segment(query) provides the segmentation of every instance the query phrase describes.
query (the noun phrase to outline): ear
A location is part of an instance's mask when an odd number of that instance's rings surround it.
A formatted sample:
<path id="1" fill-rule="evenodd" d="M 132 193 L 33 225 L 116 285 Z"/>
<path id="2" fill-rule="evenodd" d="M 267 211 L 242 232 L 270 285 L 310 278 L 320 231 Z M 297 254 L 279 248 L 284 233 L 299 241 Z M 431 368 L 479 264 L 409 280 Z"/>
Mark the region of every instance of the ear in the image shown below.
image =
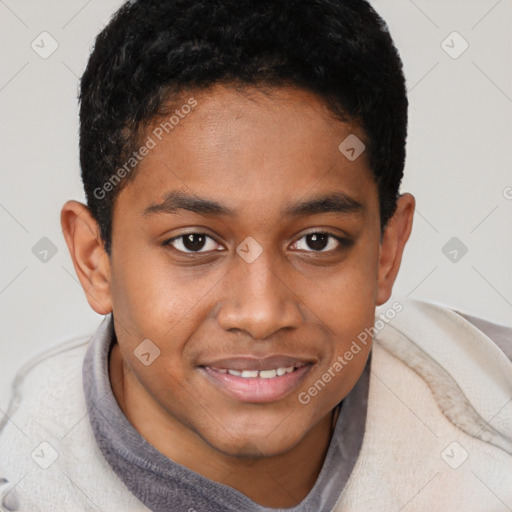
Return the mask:
<path id="1" fill-rule="evenodd" d="M 377 306 L 384 304 L 390 297 L 392 292 L 392 288 L 399 270 L 404 249 L 411 232 L 415 207 L 415 198 L 410 194 L 406 193 L 399 196 L 397 203 L 397 207 L 393 217 L 389 220 L 382 236 L 380 247 L 378 275 L 378 285 L 376 301 Z"/>
<path id="2" fill-rule="evenodd" d="M 77 276 L 85 292 L 88 301 L 93 310 L 102 315 L 106 315 L 112 311 L 112 304 L 110 286 L 111 276 L 110 261 L 101 238 L 99 227 L 86 205 L 76 201 L 67 201 L 62 208 L 60 218 L 62 230 L 70 253 Z"/>

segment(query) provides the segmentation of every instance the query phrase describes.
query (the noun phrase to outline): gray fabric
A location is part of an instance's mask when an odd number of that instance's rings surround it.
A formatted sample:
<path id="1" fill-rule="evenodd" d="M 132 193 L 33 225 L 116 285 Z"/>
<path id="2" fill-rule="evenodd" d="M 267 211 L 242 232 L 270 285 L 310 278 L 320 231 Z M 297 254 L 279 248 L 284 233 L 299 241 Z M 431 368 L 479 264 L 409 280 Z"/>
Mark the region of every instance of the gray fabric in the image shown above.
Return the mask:
<path id="1" fill-rule="evenodd" d="M 111 316 L 107 328 L 96 332 L 88 348 L 83 365 L 83 382 L 90 423 L 100 450 L 114 471 L 136 497 L 149 508 L 156 512 L 182 511 L 194 510 L 198 512 L 267 512 L 281 510 L 289 512 L 316 512 L 331 511 L 342 492 L 359 454 L 363 439 L 366 416 L 371 354 L 361 377 L 347 397 L 343 400 L 334 431 L 323 466 L 314 487 L 303 501 L 295 507 L 284 509 L 265 508 L 257 504 L 240 492 L 230 487 L 211 480 L 169 459 L 146 441 L 130 423 L 121 410 L 113 394 L 109 380 L 108 363 L 111 348 L 116 341 Z"/>
<path id="2" fill-rule="evenodd" d="M 492 323 L 487 320 L 454 310 L 458 314 L 474 325 L 496 343 L 500 349 L 504 352 L 507 357 L 512 361 L 512 328 L 503 325 Z"/>

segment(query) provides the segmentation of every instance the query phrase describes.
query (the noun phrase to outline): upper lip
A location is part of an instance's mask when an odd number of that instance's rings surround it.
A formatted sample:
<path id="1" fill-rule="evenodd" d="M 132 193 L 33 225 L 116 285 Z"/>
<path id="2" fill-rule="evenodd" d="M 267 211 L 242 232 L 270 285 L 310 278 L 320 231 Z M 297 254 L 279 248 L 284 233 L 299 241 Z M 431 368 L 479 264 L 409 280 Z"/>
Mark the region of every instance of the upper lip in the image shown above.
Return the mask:
<path id="1" fill-rule="evenodd" d="M 246 356 L 232 357 L 213 360 L 199 365 L 199 366 L 221 369 L 236 370 L 240 371 L 247 370 L 261 370 L 283 368 L 288 368 L 294 366 L 304 366 L 312 363 L 312 359 L 304 359 L 293 356 L 276 354 L 269 356 L 262 357 Z"/>

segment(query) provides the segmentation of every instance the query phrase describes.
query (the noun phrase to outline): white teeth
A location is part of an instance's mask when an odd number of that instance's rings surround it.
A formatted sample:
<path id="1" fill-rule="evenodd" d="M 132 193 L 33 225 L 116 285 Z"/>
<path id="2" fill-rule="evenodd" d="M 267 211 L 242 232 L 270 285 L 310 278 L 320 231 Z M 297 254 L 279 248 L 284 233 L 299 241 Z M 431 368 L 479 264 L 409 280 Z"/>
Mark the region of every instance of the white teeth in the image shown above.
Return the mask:
<path id="1" fill-rule="evenodd" d="M 224 369 L 214 368 L 218 372 L 224 374 L 228 373 L 228 374 L 244 378 L 258 378 L 269 379 L 282 376 L 295 370 L 295 366 L 285 367 L 287 368 L 281 367 L 276 369 L 262 370 L 245 370 L 241 371 L 228 369 Z"/>
<path id="2" fill-rule="evenodd" d="M 245 370 L 241 372 L 241 377 L 246 378 L 251 378 L 258 377 L 258 370 L 250 371 Z"/>
<path id="3" fill-rule="evenodd" d="M 276 377 L 277 373 L 278 372 L 274 369 L 272 370 L 263 370 L 259 372 L 259 374 L 260 378 L 264 378 L 266 379 Z"/>

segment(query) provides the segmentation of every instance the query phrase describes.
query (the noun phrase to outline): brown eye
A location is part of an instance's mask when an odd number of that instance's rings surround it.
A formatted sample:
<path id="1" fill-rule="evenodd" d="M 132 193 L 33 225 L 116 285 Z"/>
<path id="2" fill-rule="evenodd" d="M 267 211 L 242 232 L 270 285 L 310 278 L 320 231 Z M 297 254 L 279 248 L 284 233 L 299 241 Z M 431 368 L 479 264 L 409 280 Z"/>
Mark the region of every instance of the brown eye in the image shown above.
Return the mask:
<path id="1" fill-rule="evenodd" d="M 315 233 L 313 234 L 306 235 L 306 242 L 309 247 L 316 251 L 320 251 L 324 249 L 328 245 L 329 239 L 329 235 L 322 233 Z"/>
<path id="2" fill-rule="evenodd" d="M 219 245 L 209 236 L 204 233 L 196 233 L 194 232 L 180 235 L 164 242 L 164 245 L 173 247 L 176 251 L 187 253 L 202 253 L 214 250 L 222 250 L 220 249 L 216 249 Z M 206 246 L 206 250 L 201 250 L 205 248 Z"/>
<path id="3" fill-rule="evenodd" d="M 297 247 L 297 249 L 315 252 L 330 252 L 341 248 L 346 244 L 345 240 L 342 238 L 326 232 L 313 232 L 305 235 L 296 242 L 295 245 L 302 245 L 302 247 Z M 305 244 L 300 242 L 305 239 Z"/>

